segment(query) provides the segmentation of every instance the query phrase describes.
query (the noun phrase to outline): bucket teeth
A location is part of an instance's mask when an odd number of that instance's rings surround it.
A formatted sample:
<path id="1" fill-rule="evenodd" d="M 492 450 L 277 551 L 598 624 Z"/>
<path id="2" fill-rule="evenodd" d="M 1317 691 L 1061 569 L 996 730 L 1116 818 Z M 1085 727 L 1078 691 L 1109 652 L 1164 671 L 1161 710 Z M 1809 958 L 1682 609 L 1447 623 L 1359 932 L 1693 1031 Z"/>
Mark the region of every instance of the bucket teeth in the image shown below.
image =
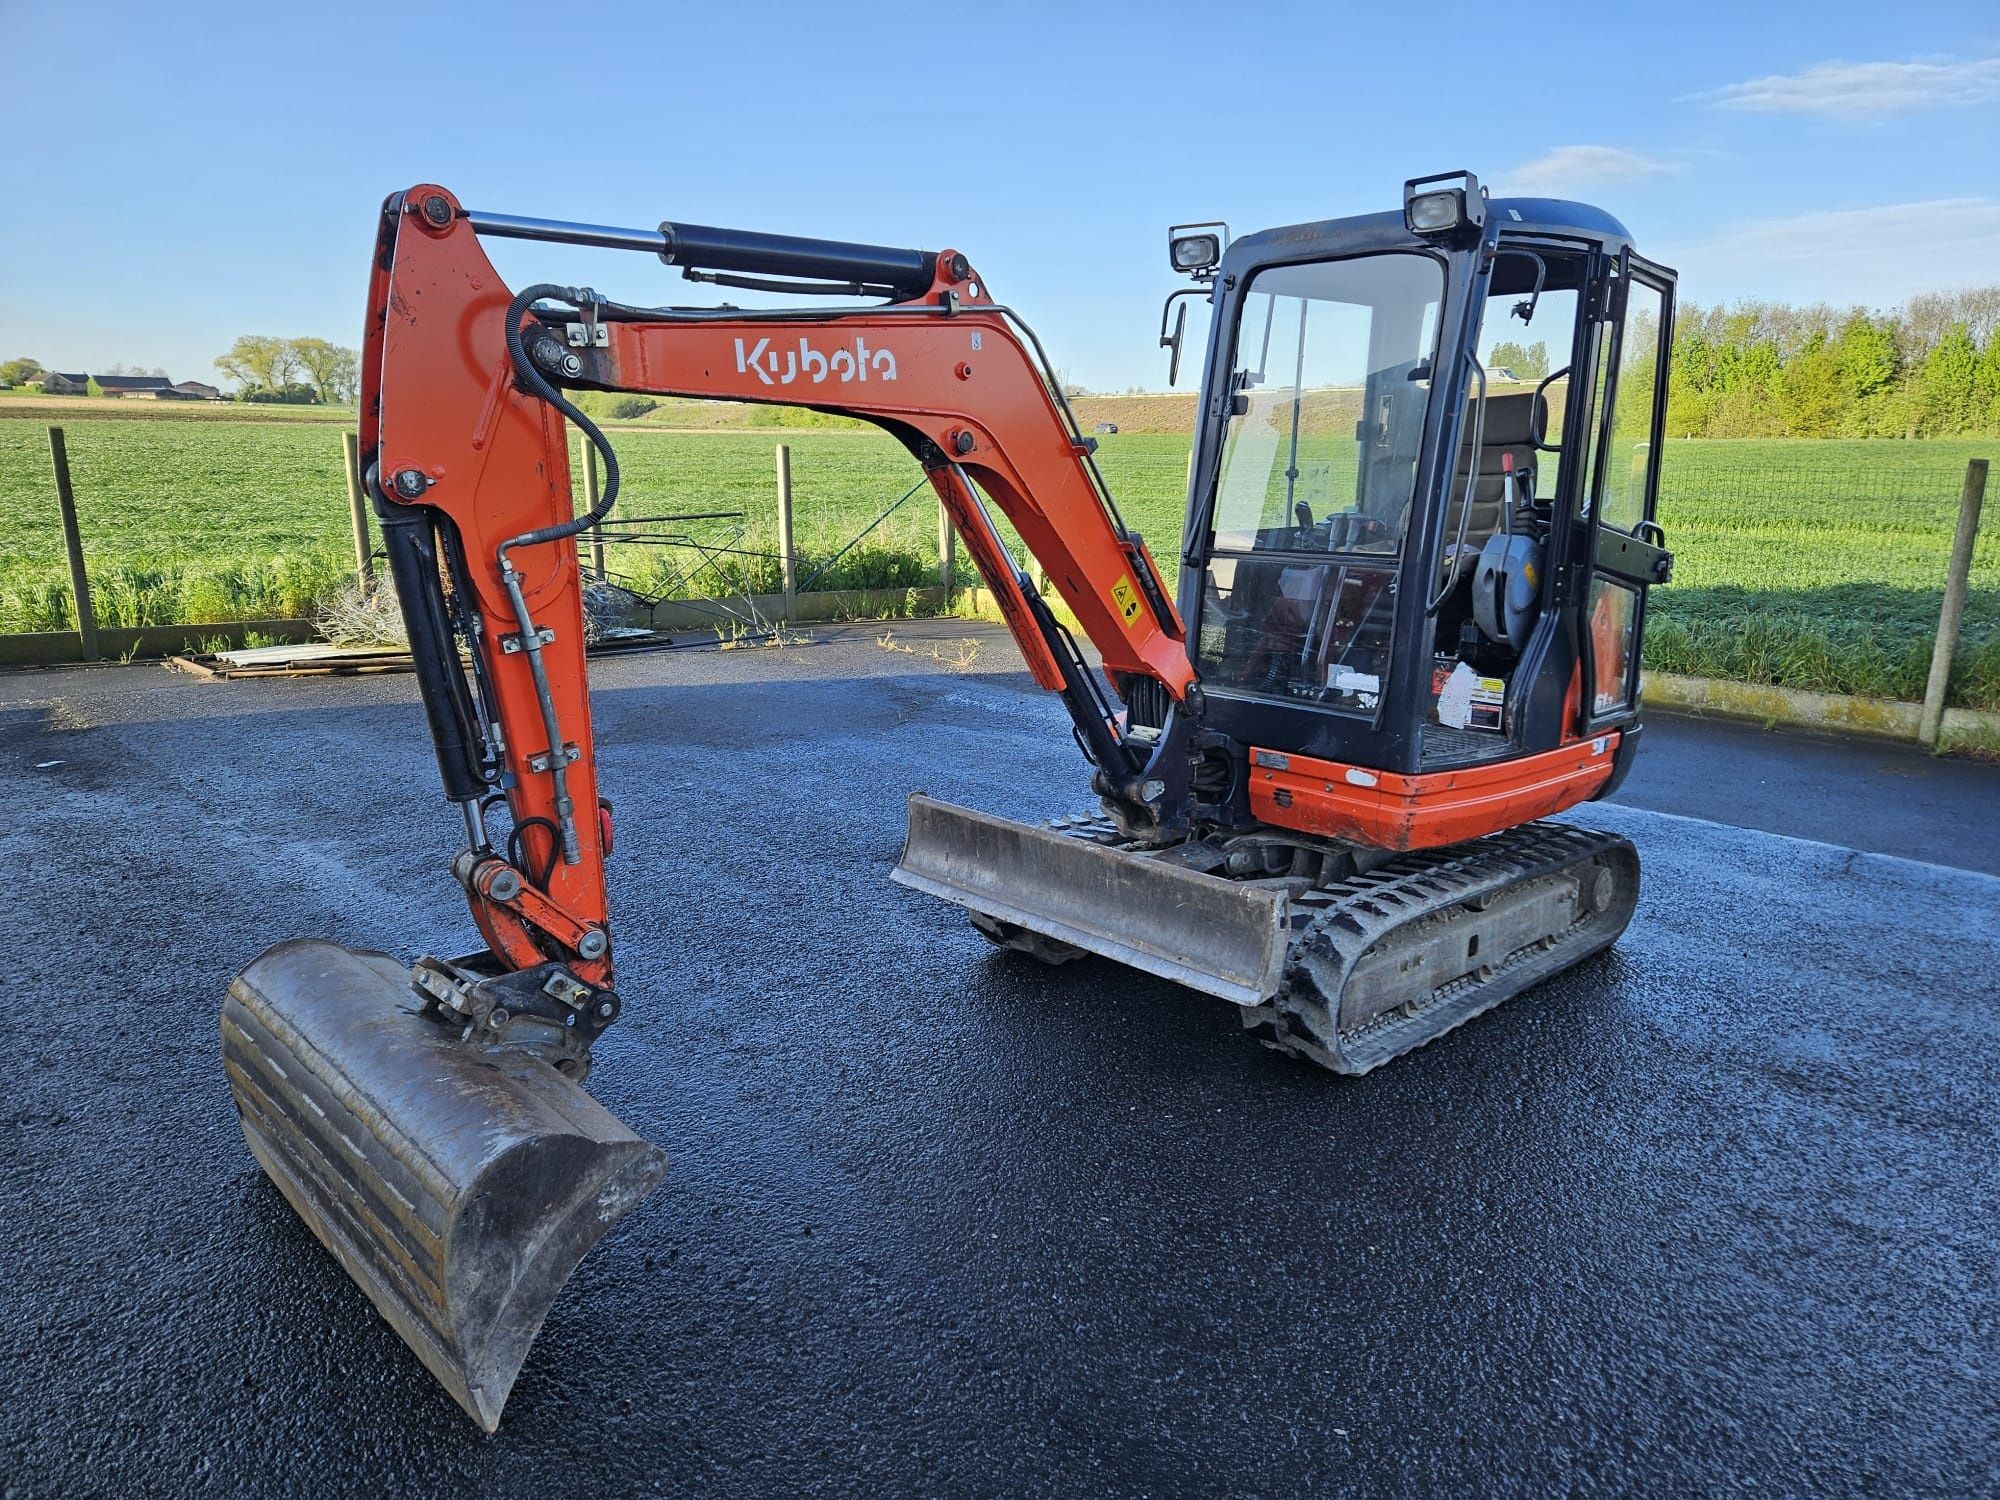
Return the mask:
<path id="1" fill-rule="evenodd" d="M 570 1080 L 531 1056 L 481 1052 L 421 1015 L 405 969 L 390 957 L 311 940 L 281 942 L 248 965 L 231 984 L 220 1018 L 224 1066 L 249 1149 L 291 1205 L 433 1375 L 484 1430 L 491 1432 L 550 1305 L 585 1252 L 661 1181 L 667 1160 Z"/>

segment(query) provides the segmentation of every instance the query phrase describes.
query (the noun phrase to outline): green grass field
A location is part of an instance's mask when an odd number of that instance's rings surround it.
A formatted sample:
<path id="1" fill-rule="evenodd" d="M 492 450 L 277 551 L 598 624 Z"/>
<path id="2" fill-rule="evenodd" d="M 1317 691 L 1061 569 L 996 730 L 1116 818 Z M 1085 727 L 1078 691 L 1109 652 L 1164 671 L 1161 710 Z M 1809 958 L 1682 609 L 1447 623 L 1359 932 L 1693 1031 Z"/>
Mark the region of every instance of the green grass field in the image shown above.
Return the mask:
<path id="1" fill-rule="evenodd" d="M 1655 593 L 1646 657 L 1658 669 L 1904 698 L 1921 696 L 1964 462 L 1994 446 L 1980 441 L 1870 442 L 1748 440 L 1674 443 L 1664 454 L 1662 516 L 1678 560 L 1675 585 Z M 351 572 L 338 422 L 231 418 L 215 408 L 176 420 L 172 409 L 101 402 L 19 416 L 0 405 L 0 631 L 65 628 L 70 608 L 45 440 L 46 421 L 64 421 L 97 611 L 106 626 L 304 615 Z M 921 477 L 912 459 L 881 434 L 830 430 L 676 432 L 638 426 L 613 431 L 627 476 L 622 515 L 740 509 L 743 519 L 677 527 L 712 551 L 710 563 L 686 548 L 614 546 L 611 569 L 648 594 L 675 593 L 693 567 L 692 593 L 776 589 L 775 532 L 773 442 L 791 445 L 802 580 L 820 572 L 816 587 L 909 588 L 935 579 L 936 508 L 925 488 L 829 568 L 826 562 Z M 1102 439 L 1099 461 L 1127 519 L 1147 537 L 1170 580 L 1175 573 L 1188 445 L 1179 435 L 1124 433 Z M 1979 546 L 1953 701 L 2000 709 L 2000 541 L 1989 519 Z"/>

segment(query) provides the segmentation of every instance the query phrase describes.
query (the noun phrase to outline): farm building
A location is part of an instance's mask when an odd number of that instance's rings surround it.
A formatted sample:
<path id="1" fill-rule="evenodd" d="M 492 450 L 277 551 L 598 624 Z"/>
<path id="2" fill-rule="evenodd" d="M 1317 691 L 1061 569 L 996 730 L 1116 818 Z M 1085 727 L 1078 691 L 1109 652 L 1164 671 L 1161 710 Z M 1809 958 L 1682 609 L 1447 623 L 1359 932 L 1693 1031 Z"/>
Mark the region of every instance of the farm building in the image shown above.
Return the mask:
<path id="1" fill-rule="evenodd" d="M 49 371 L 40 378 L 44 395 L 87 395 L 90 378 L 87 374 Z"/>
<path id="2" fill-rule="evenodd" d="M 188 399 L 221 400 L 221 393 L 218 387 L 201 381 L 188 380 L 173 383 L 172 389 Z"/>
<path id="3" fill-rule="evenodd" d="M 165 376 L 152 375 L 95 375 L 90 378 L 105 397 L 135 397 L 143 399 L 179 399 L 179 394 Z"/>

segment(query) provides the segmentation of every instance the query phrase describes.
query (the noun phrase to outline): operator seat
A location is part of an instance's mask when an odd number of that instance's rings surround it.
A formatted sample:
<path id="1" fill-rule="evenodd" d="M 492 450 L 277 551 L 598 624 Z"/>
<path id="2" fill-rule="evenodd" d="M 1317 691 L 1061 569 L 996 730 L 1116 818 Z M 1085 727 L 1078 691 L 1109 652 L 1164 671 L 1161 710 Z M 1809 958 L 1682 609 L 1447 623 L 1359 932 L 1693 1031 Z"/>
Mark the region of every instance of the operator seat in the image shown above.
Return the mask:
<path id="1" fill-rule="evenodd" d="M 1477 468 L 1472 490 L 1471 514 L 1465 528 L 1465 546 L 1473 556 L 1499 528 L 1504 490 L 1504 457 L 1512 456 L 1518 509 L 1534 497 L 1536 450 L 1531 439 L 1534 431 L 1546 431 L 1546 399 L 1537 392 L 1519 392 L 1487 397 L 1482 441 L 1476 456 Z M 1472 443 L 1476 396 L 1468 406 L 1446 517 L 1444 543 L 1447 551 L 1457 539 L 1464 506 L 1466 479 L 1475 461 Z"/>

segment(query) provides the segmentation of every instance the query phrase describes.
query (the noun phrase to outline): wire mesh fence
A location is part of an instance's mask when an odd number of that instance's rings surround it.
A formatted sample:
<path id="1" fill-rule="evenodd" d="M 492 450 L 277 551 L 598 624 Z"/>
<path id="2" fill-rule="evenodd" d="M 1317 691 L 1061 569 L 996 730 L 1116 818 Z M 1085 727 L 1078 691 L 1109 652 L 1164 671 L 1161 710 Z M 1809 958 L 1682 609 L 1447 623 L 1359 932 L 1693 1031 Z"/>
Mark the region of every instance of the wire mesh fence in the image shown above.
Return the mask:
<path id="1" fill-rule="evenodd" d="M 1677 559 L 1674 585 L 1655 593 L 1646 648 L 1652 669 L 1913 700 L 1922 696 L 1966 463 L 1994 445 L 1968 441 L 1705 440 L 1671 443 L 1663 454 L 1661 516 Z M 339 432 L 322 424 L 92 421 L 71 424 L 68 443 L 84 550 L 100 625 L 122 627 L 307 616 L 350 581 L 354 565 Z M 913 460 L 895 441 L 875 431 L 631 431 L 616 432 L 626 487 L 606 535 L 606 574 L 640 601 L 774 595 L 783 589 L 774 445 L 783 440 L 793 453 L 796 576 L 801 590 L 923 590 L 939 581 L 937 507 Z M 73 629 L 67 570 L 52 491 L 44 423 L 0 417 L 0 632 Z M 1126 432 L 1104 437 L 1097 458 L 1128 522 L 1145 535 L 1171 585 L 1176 580 L 1187 476 L 1188 440 L 1176 434 Z M 1989 518 L 1976 548 L 1950 702 L 2000 709 L 2000 532 Z M 961 551 L 955 582 L 977 581 Z"/>
<path id="2" fill-rule="evenodd" d="M 1968 459 L 1984 456 L 1987 443 L 1701 440 L 1671 444 L 1662 456 L 1660 516 L 1676 558 L 1674 583 L 1654 593 L 1645 644 L 1647 664 L 1656 670 L 1914 701 L 1923 697 Z M 2000 709 L 2000 532 L 1989 521 L 1975 546 L 1963 631 L 1955 659 L 1950 700 L 1965 706 Z"/>

